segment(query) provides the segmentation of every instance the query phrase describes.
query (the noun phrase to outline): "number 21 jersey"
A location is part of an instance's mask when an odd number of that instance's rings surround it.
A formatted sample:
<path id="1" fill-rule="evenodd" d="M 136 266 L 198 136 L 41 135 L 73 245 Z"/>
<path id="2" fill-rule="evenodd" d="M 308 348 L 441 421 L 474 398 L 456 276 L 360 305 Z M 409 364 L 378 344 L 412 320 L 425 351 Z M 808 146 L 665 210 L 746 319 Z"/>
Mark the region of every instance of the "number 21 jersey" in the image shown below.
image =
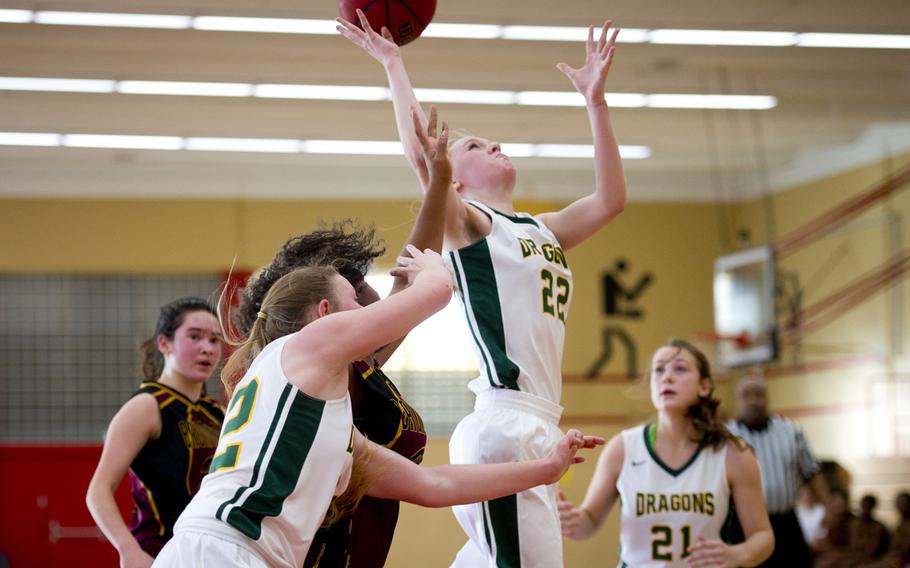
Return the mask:
<path id="1" fill-rule="evenodd" d="M 727 443 L 718 450 L 708 447 L 699 448 L 689 461 L 678 469 L 673 469 L 660 460 L 648 435 L 648 425 L 628 429 L 622 432 L 625 455 L 617 486 L 621 499 L 620 566 L 638 567 L 686 567 L 687 548 L 696 543 L 700 536 L 710 539 L 718 539 L 728 511 L 730 492 L 726 474 Z"/>

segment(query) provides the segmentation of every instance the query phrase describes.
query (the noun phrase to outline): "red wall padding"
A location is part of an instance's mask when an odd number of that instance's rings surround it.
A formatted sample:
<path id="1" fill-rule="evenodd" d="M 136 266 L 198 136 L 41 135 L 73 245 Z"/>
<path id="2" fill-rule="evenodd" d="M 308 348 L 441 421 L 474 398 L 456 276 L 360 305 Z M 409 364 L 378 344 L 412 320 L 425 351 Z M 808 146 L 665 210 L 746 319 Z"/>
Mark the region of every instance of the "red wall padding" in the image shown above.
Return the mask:
<path id="1" fill-rule="evenodd" d="M 85 503 L 85 493 L 101 452 L 101 445 L 18 445 L 0 445 L 0 553 L 6 555 L 12 568 L 55 566 L 82 567 L 119 567 L 119 559 L 115 549 L 98 532 Z M 116 496 L 125 520 L 129 520 L 132 504 L 128 484 L 125 480 L 118 489 Z"/>

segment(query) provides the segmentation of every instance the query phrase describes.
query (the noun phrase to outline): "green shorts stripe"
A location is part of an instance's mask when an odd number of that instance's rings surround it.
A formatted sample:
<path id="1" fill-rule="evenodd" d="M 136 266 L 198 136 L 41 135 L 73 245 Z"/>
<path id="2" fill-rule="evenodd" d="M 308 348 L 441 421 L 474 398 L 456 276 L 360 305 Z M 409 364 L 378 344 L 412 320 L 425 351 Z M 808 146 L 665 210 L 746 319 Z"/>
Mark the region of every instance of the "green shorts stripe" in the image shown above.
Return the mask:
<path id="1" fill-rule="evenodd" d="M 495 555 L 496 564 L 497 568 L 521 568 L 520 545 L 517 508 L 517 495 L 513 494 L 483 503 L 484 510 L 484 529 L 488 544 Z M 492 526 L 487 526 L 487 518 Z"/>

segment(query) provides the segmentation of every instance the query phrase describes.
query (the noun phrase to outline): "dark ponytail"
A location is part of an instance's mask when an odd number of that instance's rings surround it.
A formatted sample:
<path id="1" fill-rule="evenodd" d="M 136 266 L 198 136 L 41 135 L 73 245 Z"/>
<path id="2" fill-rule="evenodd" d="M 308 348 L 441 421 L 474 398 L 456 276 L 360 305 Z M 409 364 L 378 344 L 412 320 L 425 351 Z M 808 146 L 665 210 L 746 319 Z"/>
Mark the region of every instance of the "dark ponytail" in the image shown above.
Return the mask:
<path id="1" fill-rule="evenodd" d="M 187 313 L 199 311 L 206 311 L 217 317 L 217 313 L 212 305 L 204 299 L 196 297 L 183 297 L 161 306 L 154 334 L 141 343 L 140 348 L 143 354 L 142 375 L 144 380 L 157 381 L 162 374 L 164 363 L 164 357 L 158 349 L 158 336 L 163 336 L 169 340 L 173 340 L 176 331 L 183 323 Z"/>
<path id="2" fill-rule="evenodd" d="M 732 442 L 741 449 L 745 449 L 748 445 L 728 430 L 725 425 L 717 416 L 717 411 L 721 401 L 714 396 L 714 381 L 711 374 L 710 364 L 706 356 L 697 348 L 685 340 L 677 339 L 670 339 L 664 346 L 687 351 L 692 355 L 696 362 L 700 380 L 707 379 L 711 381 L 711 391 L 705 396 L 699 396 L 698 401 L 689 407 L 687 415 L 692 421 L 697 437 L 695 441 L 707 446 L 717 449 L 728 441 Z"/>

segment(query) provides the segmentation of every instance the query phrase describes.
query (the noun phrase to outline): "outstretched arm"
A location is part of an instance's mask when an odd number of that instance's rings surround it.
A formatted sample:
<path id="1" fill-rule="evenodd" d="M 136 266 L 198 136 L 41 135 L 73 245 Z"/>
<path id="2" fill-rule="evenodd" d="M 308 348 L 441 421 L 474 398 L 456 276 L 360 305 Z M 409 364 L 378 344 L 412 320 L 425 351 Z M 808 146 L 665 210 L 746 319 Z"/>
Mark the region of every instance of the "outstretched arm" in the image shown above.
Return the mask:
<path id="1" fill-rule="evenodd" d="M 585 498 L 580 507 L 574 507 L 560 491 L 558 505 L 563 535 L 576 540 L 587 539 L 594 535 L 609 514 L 619 497 L 616 487 L 616 483 L 621 470 L 624 457 L 624 446 L 621 434 L 612 438 L 600 455 Z"/>
<path id="2" fill-rule="evenodd" d="M 329 311 L 292 335 L 282 358 L 282 366 L 289 378 L 309 376 L 323 377 L 315 383 L 324 384 L 338 369 L 345 369 L 349 364 L 404 336 L 415 326 L 448 304 L 453 290 L 452 278 L 439 254 L 429 249 L 421 251 L 408 244 L 409 257 L 399 257 L 399 264 L 392 272 L 393 276 L 404 276 L 410 284 L 405 290 L 361 308 L 334 312 Z M 306 391 L 314 397 L 321 387 L 311 383 Z M 316 307 L 317 311 L 332 304 L 326 298 Z M 341 342 L 330 338 L 345 338 Z"/>
<path id="3" fill-rule="evenodd" d="M 357 13 L 361 27 L 340 18 L 336 20 L 338 24 L 337 29 L 341 34 L 382 64 L 387 75 L 391 92 L 397 126 L 406 157 L 420 180 L 424 192 L 429 186 L 430 177 L 420 140 L 416 135 L 411 118 L 411 108 L 415 109 L 422 128 L 426 129 L 428 121 L 415 95 L 402 59 L 399 47 L 394 42 L 388 29 L 383 28 L 380 34 L 373 30 L 363 12 L 358 9 Z"/>
<path id="4" fill-rule="evenodd" d="M 442 248 L 447 201 L 451 198 L 449 188 L 451 184 L 452 172 L 447 152 L 448 136 L 448 125 L 444 122 L 437 137 L 437 114 L 435 106 L 431 106 L 430 118 L 425 132 L 416 109 L 411 108 L 411 113 L 413 128 L 421 143 L 423 158 L 430 172 L 430 182 L 413 227 L 400 256 L 409 256 L 406 247 L 410 245 L 422 250 L 429 249 L 442 253 Z M 375 366 L 382 366 L 400 345 L 404 336 L 379 350 L 373 356 Z M 398 275 L 394 280 L 390 295 L 395 294 L 405 289 L 408 284 L 406 276 Z"/>
<path id="5" fill-rule="evenodd" d="M 618 29 L 607 39 L 608 30 L 612 22 L 608 21 L 603 24 L 600 40 L 595 44 L 593 37 L 593 27 L 589 29 L 585 63 L 581 68 L 575 69 L 564 63 L 556 65 L 569 79 L 577 90 L 585 97 L 587 110 L 593 136 L 595 172 L 595 192 L 576 201 L 559 211 L 542 214 L 538 216 L 554 233 L 564 249 L 576 246 L 599 230 L 623 210 L 626 202 L 626 185 L 618 145 L 613 132 L 604 93 L 604 86 L 614 54 Z"/>
<path id="6" fill-rule="evenodd" d="M 379 476 L 366 493 L 375 497 L 405 501 L 427 507 L 441 507 L 485 501 L 522 491 L 538 485 L 556 483 L 572 464 L 581 462 L 585 459 L 575 454 L 579 449 L 595 447 L 604 443 L 602 438 L 584 435 L 576 430 L 569 430 L 548 457 L 530 461 L 495 464 L 465 465 L 445 465 L 433 467 L 421 467 L 388 449 L 375 445 L 371 445 L 372 452 L 368 464 L 368 475 Z"/>
<path id="7" fill-rule="evenodd" d="M 361 10 L 357 10 L 362 28 L 339 18 L 337 28 L 340 33 L 383 65 L 388 78 L 395 114 L 396 122 L 405 155 L 420 180 L 423 191 L 427 193 L 431 180 L 430 166 L 424 158 L 423 145 L 414 127 L 410 109 L 413 108 L 423 130 L 427 129 L 429 123 L 416 98 L 404 65 L 399 48 L 393 41 L 387 28 L 380 34 L 373 30 Z M 484 227 L 486 218 L 483 214 L 466 204 L 450 183 L 447 198 L 445 236 L 450 246 L 454 243 L 463 243 L 466 238 L 478 230 L 476 226 Z"/>

